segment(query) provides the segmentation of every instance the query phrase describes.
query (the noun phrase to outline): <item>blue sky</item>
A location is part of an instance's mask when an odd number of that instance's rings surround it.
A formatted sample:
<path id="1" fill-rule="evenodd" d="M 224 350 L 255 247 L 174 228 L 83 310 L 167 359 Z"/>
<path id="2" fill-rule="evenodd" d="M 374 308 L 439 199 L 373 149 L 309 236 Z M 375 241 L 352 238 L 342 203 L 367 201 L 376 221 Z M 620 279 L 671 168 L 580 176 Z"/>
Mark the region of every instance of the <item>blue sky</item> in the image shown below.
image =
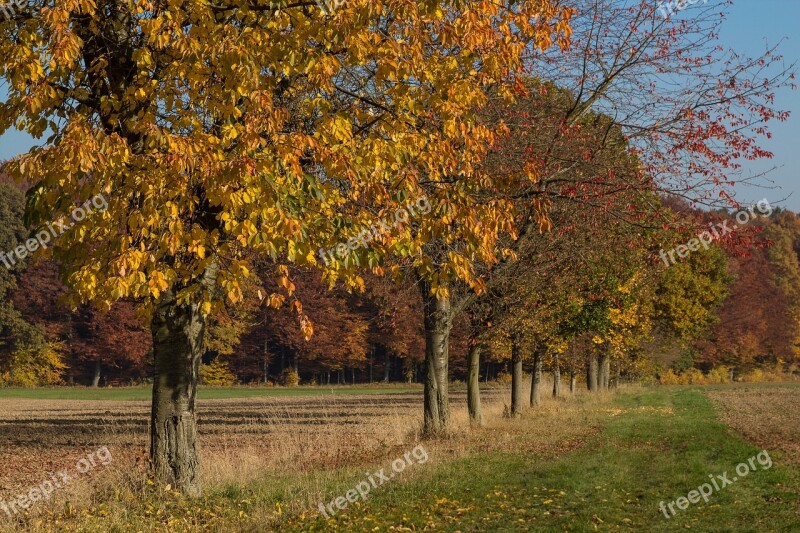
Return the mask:
<path id="1" fill-rule="evenodd" d="M 782 40 L 780 50 L 787 66 L 795 62 L 800 63 L 800 0 L 735 0 L 729 15 L 721 31 L 721 43 L 740 52 L 756 55 Z M 764 147 L 774 153 L 773 160 L 756 162 L 744 162 L 748 171 L 755 174 L 778 166 L 768 177 L 781 189 L 769 190 L 737 187 L 737 199 L 744 203 L 747 199 L 755 201 L 765 198 L 773 202 L 787 198 L 782 206 L 800 213 L 800 131 L 800 91 L 785 90 L 777 93 L 775 107 L 791 111 L 792 115 L 785 123 L 772 122 L 770 126 L 774 137 L 764 143 Z M 797 81 L 800 86 L 800 76 Z"/>
<path id="2" fill-rule="evenodd" d="M 800 61 L 800 0 L 735 0 L 729 16 L 722 29 L 721 42 L 725 46 L 750 55 L 758 54 L 782 40 L 781 51 L 787 65 Z M 774 167 L 779 167 L 768 176 L 778 189 L 764 189 L 748 187 L 737 187 L 737 198 L 744 203 L 766 198 L 773 203 L 786 199 L 781 205 L 800 213 L 800 97 L 800 91 L 785 90 L 777 94 L 776 104 L 778 108 L 791 111 L 792 115 L 786 123 L 772 123 L 773 138 L 765 142 L 764 147 L 774 153 L 774 160 L 745 163 L 747 173 L 757 174 Z M 29 149 L 35 143 L 31 138 L 18 132 L 8 132 L 0 137 L 0 160 L 8 159 Z"/>

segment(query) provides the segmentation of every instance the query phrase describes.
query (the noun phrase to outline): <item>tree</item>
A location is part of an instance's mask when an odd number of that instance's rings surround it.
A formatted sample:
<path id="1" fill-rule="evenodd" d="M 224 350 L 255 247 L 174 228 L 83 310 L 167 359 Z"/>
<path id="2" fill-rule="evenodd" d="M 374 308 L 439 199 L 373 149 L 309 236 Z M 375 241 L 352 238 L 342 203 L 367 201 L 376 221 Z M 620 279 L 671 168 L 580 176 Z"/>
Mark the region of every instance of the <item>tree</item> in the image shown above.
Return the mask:
<path id="1" fill-rule="evenodd" d="M 691 4 L 676 15 L 664 18 L 658 11 L 658 4 L 646 1 L 618 2 L 611 0 L 577 0 L 571 4 L 575 11 L 570 23 L 574 45 L 562 53 L 545 50 L 531 58 L 533 71 L 568 92 L 572 99 L 564 118 L 565 124 L 572 124 L 591 111 L 610 117 L 620 126 L 641 165 L 643 173 L 656 182 L 663 193 L 671 193 L 695 203 L 725 207 L 735 206 L 733 184 L 757 179 L 744 176 L 743 160 L 770 159 L 773 155 L 760 145 L 769 135 L 769 121 L 786 121 L 789 115 L 774 106 L 776 88 L 793 88 L 795 65 L 785 66 L 775 46 L 760 56 L 750 57 L 719 45 L 720 28 L 733 2 Z"/>
<path id="2" fill-rule="evenodd" d="M 9 299 L 10 293 L 17 285 L 17 275 L 23 265 L 19 263 L 0 267 L 0 330 L 3 334 L 0 338 L 0 349 L 12 351 L 27 342 L 37 345 L 41 345 L 43 340 L 40 334 L 24 321 Z M 13 250 L 27 239 L 27 232 L 22 222 L 22 217 L 24 210 L 24 196 L 19 190 L 3 180 L 0 184 L 0 248 L 3 252 Z M 9 262 L 4 253 L 3 260 Z"/>
<path id="3" fill-rule="evenodd" d="M 25 386 L 48 385 L 59 383 L 65 366 L 61 361 L 60 346 L 55 343 L 48 343 L 41 329 L 26 319 L 14 303 L 12 296 L 18 285 L 20 273 L 24 270 L 26 263 L 23 258 L 16 257 L 12 259 L 6 256 L 27 240 L 27 232 L 23 223 L 24 203 L 24 196 L 20 190 L 9 182 L 7 176 L 0 174 L 0 251 L 3 263 L 0 267 L 0 383 Z"/>
<path id="4" fill-rule="evenodd" d="M 66 375 L 69 382 L 82 381 L 86 384 L 99 384 L 102 376 L 108 384 L 145 378 L 151 373 L 152 339 L 131 301 L 115 302 L 107 312 L 101 312 L 92 304 L 81 305 L 71 311 L 60 303 L 68 291 L 59 278 L 58 265 L 51 261 L 42 260 L 27 266 L 20 274 L 17 287 L 11 295 L 14 305 L 26 320 L 37 326 L 42 332 L 47 342 L 60 344 L 62 357 L 67 365 Z"/>
<path id="5" fill-rule="evenodd" d="M 446 432 L 449 425 L 449 404 L 448 393 L 450 334 L 461 307 L 452 305 L 453 292 L 461 285 L 479 290 L 484 285 L 477 271 L 480 266 L 498 262 L 497 244 L 502 235 L 511 232 L 513 216 L 509 202 L 490 193 L 507 187 L 507 179 L 482 171 L 481 164 L 496 135 L 495 126 L 478 121 L 478 114 L 490 96 L 501 95 L 510 99 L 514 96 L 513 86 L 522 74 L 524 57 L 531 48 L 549 47 L 555 42 L 566 47 L 571 11 L 552 2 L 516 3 L 490 7 L 491 14 L 470 12 L 469 26 L 488 24 L 483 29 L 492 44 L 480 53 L 492 56 L 491 60 L 463 62 L 465 54 L 457 53 L 449 57 L 442 73 L 452 72 L 454 68 L 463 68 L 493 81 L 476 92 L 459 82 L 443 85 L 433 101 L 422 99 L 417 107 L 425 110 L 425 123 L 430 124 L 434 132 L 431 140 L 426 141 L 425 150 L 401 159 L 398 171 L 382 181 L 374 179 L 375 187 L 366 192 L 374 207 L 359 204 L 362 216 L 348 225 L 349 240 L 365 233 L 372 225 L 413 202 L 425 201 L 432 209 L 423 218 L 400 224 L 390 233 L 377 238 L 368 248 L 356 249 L 341 262 L 389 271 L 416 284 L 422 293 L 426 348 L 426 368 L 424 406 L 424 431 L 428 436 Z M 393 161 L 375 163 L 374 168 L 398 167 L 398 162 Z M 425 52 L 432 73 L 431 55 L 438 53 L 435 45 Z M 399 195 L 392 185 L 405 179 L 404 189 Z M 470 4 L 470 9 L 482 9 L 479 4 Z M 478 37 L 475 32 L 462 45 Z M 478 22 L 482 15 L 487 15 L 485 21 Z M 503 21 L 514 20 L 510 26 Z"/>
<path id="6" fill-rule="evenodd" d="M 265 309 L 263 323 L 270 325 L 263 331 L 269 335 L 264 338 L 274 350 L 286 351 L 294 355 L 295 371 L 299 370 L 297 363 L 301 359 L 309 370 L 322 373 L 341 372 L 348 368 L 353 369 L 364 366 L 367 362 L 369 321 L 364 311 L 360 309 L 354 295 L 343 290 L 329 291 L 326 285 L 320 278 L 318 272 L 307 270 L 295 276 L 295 296 L 298 302 L 302 302 L 302 312 L 313 325 L 315 333 L 310 337 L 305 337 L 296 325 L 297 319 L 283 309 Z"/>
<path id="7" fill-rule="evenodd" d="M 573 46 L 564 52 L 550 49 L 531 53 L 530 68 L 543 81 L 538 87 L 540 94 L 555 93 L 554 104 L 509 113 L 501 104 L 499 115 L 507 119 L 509 133 L 498 151 L 500 164 L 494 167 L 509 177 L 526 173 L 532 178 L 510 196 L 528 200 L 527 217 L 520 215 L 508 234 L 526 236 L 533 224 L 548 228 L 547 207 L 554 198 L 570 199 L 588 210 L 606 210 L 619 219 L 640 227 L 651 205 L 661 203 L 645 196 L 654 192 L 677 194 L 698 202 L 719 206 L 718 199 L 732 202 L 731 187 L 741 171 L 741 160 L 772 157 L 758 143 L 769 135 L 766 124 L 769 120 L 785 120 L 789 114 L 773 108 L 774 88 L 792 84 L 792 70 L 775 70 L 781 61 L 774 49 L 755 59 L 716 46 L 717 27 L 721 20 L 715 7 L 698 6 L 684 18 L 663 19 L 655 15 L 656 6 L 649 2 L 615 3 L 610 0 L 581 0 L 570 5 L 577 10 L 570 22 Z M 604 151 L 586 147 L 565 156 L 557 147 L 570 145 L 568 140 L 605 128 L 609 135 L 600 137 L 602 147 L 617 147 L 617 164 L 597 165 L 594 170 L 576 169 Z M 645 193 L 644 201 L 613 213 L 609 201 L 620 193 Z M 585 318 L 601 318 L 608 310 L 599 306 Z M 627 158 L 638 171 L 618 173 L 629 166 L 621 162 Z M 653 228 L 666 221 L 660 215 L 652 224 Z M 681 80 L 666 85 L 664 80 Z"/>
<path id="8" fill-rule="evenodd" d="M 673 338 L 681 342 L 684 346 L 703 335 L 718 320 L 716 312 L 727 296 L 728 287 L 732 280 L 728 273 L 728 262 L 724 252 L 717 244 L 706 250 L 701 250 L 693 253 L 685 260 L 664 269 L 659 278 L 654 297 L 653 319 L 667 338 Z"/>
<path id="9" fill-rule="evenodd" d="M 788 351 L 794 356 L 790 359 L 795 360 L 800 346 L 800 221 L 795 213 L 783 211 L 775 214 L 764 229 L 763 239 L 769 244 L 767 252 L 776 285 L 787 298 L 791 317 L 786 321 L 785 326 L 788 334 L 792 339 L 792 348 Z"/>
<path id="10" fill-rule="evenodd" d="M 207 319 L 223 300 L 240 301 L 254 254 L 290 263 L 315 264 L 315 246 L 336 244 L 344 220 L 360 230 L 371 213 L 395 206 L 422 189 L 420 182 L 437 183 L 446 175 L 472 175 L 470 167 L 489 137 L 487 129 L 475 126 L 470 112 L 484 100 L 487 89 L 519 69 L 528 45 L 549 46 L 552 33 L 568 28 L 557 5 L 533 0 L 506 4 L 439 2 L 410 5 L 356 0 L 329 14 L 305 2 L 184 2 L 173 4 L 86 1 L 44 7 L 37 5 L 0 22 L 0 54 L 7 59 L 0 68 L 9 92 L 0 109 L 0 134 L 15 124 L 38 137 L 50 130 L 48 142 L 9 164 L 16 179 L 35 175 L 39 180 L 29 194 L 29 219 L 34 226 L 72 216 L 74 208 L 101 194 L 108 196 L 108 210 L 74 221 L 51 248 L 77 301 L 95 301 L 104 310 L 121 297 L 138 299 L 150 316 L 155 368 L 150 454 L 157 478 L 191 495 L 199 494 L 195 393 Z M 429 338 L 434 381 L 447 380 L 442 319 L 448 304 L 429 301 L 446 295 L 445 278 L 454 272 L 467 273 L 456 255 L 425 284 L 429 322 L 438 334 Z M 428 390 L 429 430 L 441 426 L 446 415 L 446 384 Z M 333 276 L 358 286 L 359 278 L 347 272 L 360 263 L 351 259 L 332 265 Z M 442 236 L 440 223 L 423 229 L 424 243 Z M 291 293 L 287 272 L 276 269 L 276 278 Z M 398 247 L 413 255 L 419 247 L 400 239 Z M 444 203 L 436 216 L 448 222 L 453 214 Z"/>
<path id="11" fill-rule="evenodd" d="M 726 247 L 729 285 L 726 296 L 719 309 L 714 323 L 709 332 L 692 343 L 692 350 L 701 355 L 693 363 L 701 369 L 707 370 L 723 364 L 737 372 L 745 371 L 758 366 L 793 361 L 796 357 L 797 324 L 794 318 L 794 310 L 797 304 L 792 287 L 792 270 L 793 240 L 783 230 L 790 221 L 779 216 L 777 221 L 768 221 L 757 224 L 756 229 L 761 232 L 750 241 L 750 248 Z"/>

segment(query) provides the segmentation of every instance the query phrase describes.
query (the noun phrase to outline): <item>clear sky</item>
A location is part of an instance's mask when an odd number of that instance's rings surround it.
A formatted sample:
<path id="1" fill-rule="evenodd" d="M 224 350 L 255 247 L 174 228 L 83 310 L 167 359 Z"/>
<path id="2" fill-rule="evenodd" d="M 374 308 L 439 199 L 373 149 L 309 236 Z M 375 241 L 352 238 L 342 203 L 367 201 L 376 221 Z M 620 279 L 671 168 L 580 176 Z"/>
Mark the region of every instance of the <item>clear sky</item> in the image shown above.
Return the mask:
<path id="1" fill-rule="evenodd" d="M 749 55 L 756 55 L 781 41 L 781 52 L 787 65 L 800 61 L 800 0 L 734 0 L 734 4 L 722 29 L 721 40 L 723 45 Z M 742 202 L 755 201 L 766 198 L 773 203 L 786 199 L 781 205 L 800 213 L 800 91 L 785 90 L 777 95 L 776 107 L 791 111 L 792 115 L 786 123 L 773 122 L 772 126 L 773 138 L 765 143 L 764 147 L 774 153 L 774 160 L 758 162 L 745 162 L 747 172 L 757 174 L 778 166 L 768 177 L 778 189 L 738 188 L 737 198 Z M 26 151 L 35 143 L 33 139 L 18 132 L 9 132 L 0 137 L 0 160 L 4 160 Z"/>
<path id="2" fill-rule="evenodd" d="M 729 16 L 722 28 L 721 39 L 723 45 L 749 55 L 756 55 L 781 41 L 780 51 L 787 66 L 796 62 L 800 64 L 800 0 L 734 0 Z M 785 90 L 777 94 L 775 106 L 793 113 L 785 123 L 772 122 L 770 126 L 774 137 L 764 143 L 764 147 L 774 153 L 773 160 L 757 162 L 745 162 L 746 168 L 753 174 L 777 167 L 768 177 L 781 189 L 765 190 L 742 188 L 736 195 L 741 202 L 766 198 L 772 203 L 786 198 L 782 206 L 800 213 L 800 91 Z M 800 75 L 797 82 L 800 86 Z"/>

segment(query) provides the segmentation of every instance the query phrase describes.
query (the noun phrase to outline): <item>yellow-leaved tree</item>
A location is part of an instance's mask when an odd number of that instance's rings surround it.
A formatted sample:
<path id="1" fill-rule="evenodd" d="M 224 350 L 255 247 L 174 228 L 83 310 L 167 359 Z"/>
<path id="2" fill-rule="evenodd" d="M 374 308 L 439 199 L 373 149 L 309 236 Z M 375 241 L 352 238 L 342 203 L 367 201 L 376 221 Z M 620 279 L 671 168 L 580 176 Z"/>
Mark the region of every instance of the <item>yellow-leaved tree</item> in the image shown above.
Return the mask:
<path id="1" fill-rule="evenodd" d="M 36 181 L 28 196 L 28 220 L 35 229 L 64 219 L 63 231 L 48 249 L 62 265 L 64 279 L 73 290 L 74 301 L 94 301 L 104 308 L 119 298 L 136 298 L 151 321 L 155 362 L 150 454 L 156 478 L 191 495 L 200 494 L 195 398 L 206 321 L 225 299 L 235 303 L 243 297 L 254 258 L 266 256 L 280 263 L 319 264 L 316 252 L 426 191 L 425 182 L 446 188 L 449 175 L 469 177 L 493 135 L 473 119 L 488 94 L 511 80 L 532 47 L 549 47 L 553 34 L 566 34 L 568 13 L 556 0 L 482 1 L 351 0 L 331 13 L 310 2 L 287 0 L 62 0 L 33 0 L 27 9 L 0 21 L 0 76 L 8 87 L 0 108 L 0 134 L 14 126 L 47 140 L 9 165 L 16 178 Z M 375 259 L 355 254 L 327 265 L 330 276 L 358 286 L 357 267 L 377 266 Z M 426 231 L 395 236 L 390 245 L 407 256 L 418 256 L 441 224 Z M 446 257 L 452 267 L 436 270 L 471 277 L 461 255 Z M 75 210 L 100 194 L 108 203 L 105 210 Z M 277 267 L 274 273 L 288 294 L 293 288 L 286 268 Z M 446 293 L 439 273 L 430 280 L 430 295 Z M 463 214 L 441 205 L 436 216 L 447 221 Z M 472 211 L 464 223 L 480 224 L 484 213 Z M 489 256 L 492 243 L 475 242 Z M 503 204 L 483 208 L 498 216 Z"/>

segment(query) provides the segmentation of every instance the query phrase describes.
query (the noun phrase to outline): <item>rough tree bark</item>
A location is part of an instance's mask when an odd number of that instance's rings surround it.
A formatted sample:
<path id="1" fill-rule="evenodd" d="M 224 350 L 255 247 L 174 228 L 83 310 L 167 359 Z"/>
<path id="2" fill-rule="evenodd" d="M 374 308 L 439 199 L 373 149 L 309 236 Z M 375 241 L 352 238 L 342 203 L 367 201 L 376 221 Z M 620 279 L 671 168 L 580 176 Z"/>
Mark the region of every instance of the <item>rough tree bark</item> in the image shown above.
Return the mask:
<path id="1" fill-rule="evenodd" d="M 537 347 L 534 351 L 533 356 L 533 366 L 531 378 L 530 405 L 532 407 L 540 406 L 541 400 L 542 363 L 543 354 L 541 349 Z"/>
<path id="2" fill-rule="evenodd" d="M 577 379 L 576 373 L 574 369 L 570 369 L 570 393 L 575 393 L 576 389 L 576 385 Z"/>
<path id="3" fill-rule="evenodd" d="M 449 298 L 439 298 L 431 293 L 429 284 L 423 281 L 420 285 L 423 295 L 424 307 L 423 305 L 426 347 L 426 373 L 424 391 L 424 416 L 423 433 L 427 436 L 433 436 L 447 432 L 449 428 L 449 403 L 448 392 L 449 336 L 452 326 L 451 302 Z"/>
<path id="4" fill-rule="evenodd" d="M 474 344 L 470 346 L 468 354 L 468 367 L 469 371 L 468 382 L 467 396 L 469 416 L 471 424 L 476 425 L 482 425 L 483 421 L 479 384 L 480 374 L 480 360 L 481 350 L 479 344 Z"/>
<path id="5" fill-rule="evenodd" d="M 519 338 L 515 337 L 512 340 L 511 352 L 512 350 L 512 386 L 511 417 L 521 416 L 523 408 L 523 393 L 522 389 L 523 373 L 523 365 L 521 345 Z"/>
<path id="6" fill-rule="evenodd" d="M 558 356 L 556 355 L 554 358 L 554 364 L 552 373 L 553 375 L 553 398 L 558 398 L 561 394 L 561 375 Z"/>
<path id="7" fill-rule="evenodd" d="M 165 484 L 170 484 L 190 496 L 199 496 L 201 491 L 198 475 L 199 464 L 195 407 L 195 398 L 205 322 L 197 304 L 178 304 L 172 291 L 163 294 L 153 317 L 151 326 L 154 346 L 155 368 L 151 422 L 151 459 L 156 478 Z"/>
<path id="8" fill-rule="evenodd" d="M 165 484 L 171 485 L 188 496 L 199 496 L 201 492 L 199 477 L 199 460 L 195 409 L 199 367 L 201 359 L 206 320 L 197 301 L 178 302 L 173 289 L 162 293 L 151 322 L 154 357 L 154 376 L 151 421 L 151 443 L 150 458 L 156 479 Z M 208 267 L 203 283 L 210 287 L 216 276 L 216 267 Z"/>
<path id="9" fill-rule="evenodd" d="M 598 391 L 598 367 L 599 363 L 597 354 L 593 349 L 588 357 L 587 370 L 587 387 L 589 391 L 594 392 Z"/>

